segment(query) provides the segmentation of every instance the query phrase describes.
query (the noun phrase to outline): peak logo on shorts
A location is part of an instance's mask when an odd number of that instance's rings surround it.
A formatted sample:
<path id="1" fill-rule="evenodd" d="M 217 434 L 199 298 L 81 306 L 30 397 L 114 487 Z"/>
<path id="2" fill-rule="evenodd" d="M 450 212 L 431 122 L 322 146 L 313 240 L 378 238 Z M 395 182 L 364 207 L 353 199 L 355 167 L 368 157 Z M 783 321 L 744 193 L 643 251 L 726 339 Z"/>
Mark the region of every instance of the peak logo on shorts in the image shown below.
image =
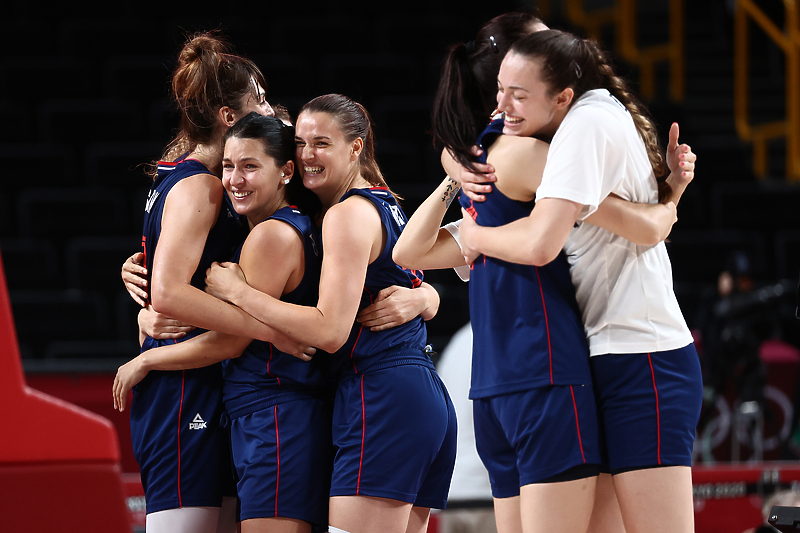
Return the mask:
<path id="1" fill-rule="evenodd" d="M 189 425 L 189 430 L 198 430 L 207 428 L 207 424 L 198 413 L 193 420 Z"/>

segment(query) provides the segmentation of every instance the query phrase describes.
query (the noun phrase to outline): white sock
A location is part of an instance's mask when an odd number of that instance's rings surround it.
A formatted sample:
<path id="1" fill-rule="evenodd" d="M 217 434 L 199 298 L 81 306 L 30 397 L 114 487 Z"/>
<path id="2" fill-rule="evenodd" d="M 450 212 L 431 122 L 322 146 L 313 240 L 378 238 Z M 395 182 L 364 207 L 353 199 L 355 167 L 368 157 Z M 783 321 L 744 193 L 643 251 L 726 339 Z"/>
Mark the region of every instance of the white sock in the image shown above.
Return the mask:
<path id="1" fill-rule="evenodd" d="M 329 526 L 329 533 L 348 533 L 347 531 L 331 526 Z"/>

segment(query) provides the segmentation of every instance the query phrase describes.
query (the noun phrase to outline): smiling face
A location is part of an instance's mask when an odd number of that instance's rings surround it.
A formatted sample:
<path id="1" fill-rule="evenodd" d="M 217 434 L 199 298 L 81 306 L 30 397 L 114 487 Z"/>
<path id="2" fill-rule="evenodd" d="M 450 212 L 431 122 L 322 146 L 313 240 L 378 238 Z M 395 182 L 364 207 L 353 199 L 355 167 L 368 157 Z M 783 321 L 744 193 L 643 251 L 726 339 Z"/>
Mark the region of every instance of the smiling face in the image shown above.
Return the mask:
<path id="1" fill-rule="evenodd" d="M 251 227 L 260 222 L 288 203 L 285 198 L 285 188 L 283 180 L 291 176 L 295 165 L 291 160 L 281 167 L 275 160 L 264 152 L 263 140 L 232 137 L 226 141 L 224 152 L 222 181 L 236 212 L 247 217 Z"/>
<path id="2" fill-rule="evenodd" d="M 362 144 L 360 139 L 348 142 L 344 136 L 334 116 L 323 112 L 302 112 L 298 118 L 296 128 L 297 159 L 304 186 L 322 198 L 339 189 L 346 188 L 354 176 L 358 174 L 358 156 Z"/>
<path id="3" fill-rule="evenodd" d="M 497 95 L 498 109 L 505 113 L 504 134 L 524 136 L 552 137 L 563 119 L 571 101 L 572 89 L 566 89 L 560 93 L 551 96 L 549 86 L 541 79 L 541 60 L 527 57 L 510 51 L 503 60 L 498 77 L 498 91 Z"/>

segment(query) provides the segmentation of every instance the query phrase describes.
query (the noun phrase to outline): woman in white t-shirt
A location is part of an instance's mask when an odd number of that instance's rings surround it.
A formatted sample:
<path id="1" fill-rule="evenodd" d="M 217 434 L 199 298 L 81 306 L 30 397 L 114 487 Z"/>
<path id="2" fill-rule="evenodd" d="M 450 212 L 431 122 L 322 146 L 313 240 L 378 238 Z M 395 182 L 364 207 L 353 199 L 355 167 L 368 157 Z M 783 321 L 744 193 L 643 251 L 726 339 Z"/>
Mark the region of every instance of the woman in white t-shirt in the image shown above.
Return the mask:
<path id="1" fill-rule="evenodd" d="M 535 208 L 529 217 L 498 227 L 479 227 L 467 216 L 461 226 L 461 245 L 468 262 L 481 254 L 516 263 L 546 265 L 563 249 L 567 252 L 573 281 L 589 341 L 592 371 L 607 457 L 627 532 L 692 532 L 693 526 L 691 451 L 702 399 L 702 383 L 699 361 L 673 291 L 671 268 L 664 244 L 639 246 L 603 229 L 583 222 L 609 194 L 631 201 L 654 203 L 671 191 L 655 177 L 666 174 L 665 159 L 658 146 L 655 128 L 594 43 L 563 32 L 548 29 L 517 40 L 503 61 L 498 79 L 498 109 L 505 113 L 504 134 L 534 136 L 551 142 Z"/>

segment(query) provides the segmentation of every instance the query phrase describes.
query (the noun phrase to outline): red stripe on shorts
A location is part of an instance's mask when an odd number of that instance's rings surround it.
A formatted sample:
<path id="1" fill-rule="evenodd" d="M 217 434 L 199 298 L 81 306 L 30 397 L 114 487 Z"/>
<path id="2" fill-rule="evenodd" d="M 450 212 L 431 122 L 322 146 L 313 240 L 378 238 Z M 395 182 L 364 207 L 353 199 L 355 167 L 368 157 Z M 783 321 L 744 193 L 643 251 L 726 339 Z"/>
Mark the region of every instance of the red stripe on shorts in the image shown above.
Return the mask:
<path id="1" fill-rule="evenodd" d="M 570 389 L 572 397 L 573 404 L 575 415 L 576 426 L 579 443 L 580 448 L 583 462 L 586 463 L 583 446 L 582 444 L 582 440 L 579 423 L 577 406 L 574 393 L 573 387 L 574 386 L 570 385 Z"/>
<path id="2" fill-rule="evenodd" d="M 275 506 L 275 517 L 278 517 L 278 496 L 280 473 L 280 451 L 279 434 L 278 425 L 277 404 L 274 407 L 274 412 L 276 435 L 277 463 L 276 487 Z"/>
<path id="3" fill-rule="evenodd" d="M 658 464 L 661 465 L 660 448 L 660 412 L 658 392 L 656 384 L 654 371 L 651 356 L 648 352 L 648 361 L 650 365 L 656 404 L 657 426 L 657 456 Z"/>
<path id="4" fill-rule="evenodd" d="M 182 406 L 184 394 L 185 378 L 185 369 L 182 372 L 182 380 L 181 395 L 179 407 L 178 428 L 177 436 L 178 442 L 178 493 L 179 507 L 182 507 L 181 480 L 181 441 L 180 437 L 181 431 Z M 175 344 L 177 344 L 177 340 L 175 340 Z"/>
<path id="5" fill-rule="evenodd" d="M 358 478 L 357 483 L 357 489 L 356 494 L 359 495 L 360 493 L 360 481 L 362 469 L 363 461 L 364 450 L 365 434 L 365 413 L 364 390 L 364 376 L 362 373 L 361 382 L 361 388 L 362 410 L 362 433 L 361 454 L 360 458 Z"/>

